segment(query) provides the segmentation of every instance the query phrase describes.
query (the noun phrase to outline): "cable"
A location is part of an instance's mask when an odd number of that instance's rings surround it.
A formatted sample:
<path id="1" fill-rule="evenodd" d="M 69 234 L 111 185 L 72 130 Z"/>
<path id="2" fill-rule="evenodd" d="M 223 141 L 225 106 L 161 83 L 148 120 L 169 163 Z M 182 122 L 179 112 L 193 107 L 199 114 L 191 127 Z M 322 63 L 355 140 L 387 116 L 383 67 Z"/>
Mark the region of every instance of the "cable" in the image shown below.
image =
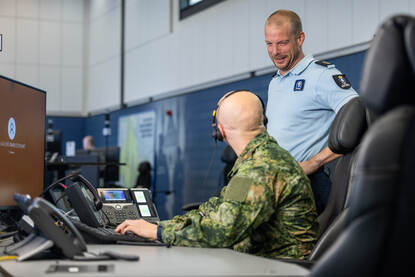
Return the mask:
<path id="1" fill-rule="evenodd" d="M 204 187 L 205 184 L 207 179 L 210 174 L 211 169 L 213 164 L 213 162 L 217 149 L 217 142 L 215 142 L 215 147 L 211 157 L 209 165 L 206 176 L 205 177 L 202 183 L 202 187 Z"/>
<path id="2" fill-rule="evenodd" d="M 102 219 L 104 223 L 104 228 L 108 227 L 112 227 L 115 225 L 111 223 L 109 218 L 106 213 L 105 213 L 103 209 L 101 209 L 102 214 L 104 215 L 107 220 L 107 223 L 105 223 L 105 221 L 102 216 Z"/>
<path id="3" fill-rule="evenodd" d="M 18 258 L 18 256 L 1 256 L 0 259 L 0 261 L 10 260 L 14 260 Z"/>
<path id="4" fill-rule="evenodd" d="M 43 192 L 39 194 L 39 197 L 43 197 L 48 191 L 58 184 L 63 183 L 61 182 L 67 179 L 72 178 L 79 175 L 78 173 L 73 173 L 75 174 L 71 174 L 60 179 L 59 179 L 50 185 L 45 189 L 44 190 Z M 62 184 L 61 184 L 62 186 L 64 185 Z"/>
<path id="5" fill-rule="evenodd" d="M 74 209 L 73 209 L 69 210 L 69 211 L 65 213 L 65 216 L 69 216 L 73 211 L 74 213 Z"/>

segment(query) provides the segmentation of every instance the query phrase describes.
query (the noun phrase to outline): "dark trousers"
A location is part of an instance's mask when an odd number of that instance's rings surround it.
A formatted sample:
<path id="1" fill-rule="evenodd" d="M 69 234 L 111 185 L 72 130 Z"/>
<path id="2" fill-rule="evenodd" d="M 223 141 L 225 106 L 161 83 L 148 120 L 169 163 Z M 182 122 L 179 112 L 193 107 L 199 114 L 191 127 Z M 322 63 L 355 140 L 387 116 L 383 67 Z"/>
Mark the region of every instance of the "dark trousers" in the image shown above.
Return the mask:
<path id="1" fill-rule="evenodd" d="M 308 176 L 310 180 L 311 186 L 314 196 L 318 215 L 322 213 L 324 210 L 327 204 L 331 187 L 331 181 L 328 174 L 325 172 L 324 167 L 321 167 L 321 168 L 312 174 Z"/>

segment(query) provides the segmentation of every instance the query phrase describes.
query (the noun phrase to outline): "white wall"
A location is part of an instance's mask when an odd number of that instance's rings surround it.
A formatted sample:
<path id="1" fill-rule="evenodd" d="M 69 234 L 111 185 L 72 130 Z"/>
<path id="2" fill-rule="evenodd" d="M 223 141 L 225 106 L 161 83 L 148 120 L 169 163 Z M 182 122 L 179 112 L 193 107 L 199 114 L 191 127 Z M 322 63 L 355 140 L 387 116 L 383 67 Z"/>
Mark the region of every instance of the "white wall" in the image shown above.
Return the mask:
<path id="1" fill-rule="evenodd" d="M 87 50 L 87 82 L 86 89 L 87 93 L 86 102 L 87 111 L 105 110 L 107 108 L 119 107 L 120 103 L 120 80 L 121 30 L 121 1 L 115 0 L 91 0 L 87 2 L 88 4 L 88 20 L 86 28 L 88 33 Z"/>
<path id="2" fill-rule="evenodd" d="M 228 0 L 181 21 L 178 20 L 178 0 L 139 1 L 135 0 L 127 0 L 126 61 L 125 74 L 126 74 L 125 97 L 126 102 L 136 102 L 161 94 L 268 67 L 272 65 L 266 53 L 263 30 L 265 19 L 274 11 L 282 8 L 295 10 L 302 19 L 306 38 L 304 50 L 308 54 L 316 54 L 368 41 L 372 38 L 377 26 L 387 17 L 396 13 L 408 13 L 415 14 L 415 0 L 399 0 L 395 1 L 383 0 L 273 0 Z M 169 23 L 169 13 L 171 2 L 173 11 L 172 27 Z"/>
<path id="3" fill-rule="evenodd" d="M 305 53 L 314 54 L 349 46 L 370 40 L 378 25 L 388 16 L 398 13 L 415 14 L 415 0 L 227 0 L 199 13 L 180 21 L 178 14 L 178 0 L 126 0 L 125 45 L 125 102 L 136 103 L 163 94 L 272 66 L 267 55 L 264 42 L 263 29 L 265 20 L 270 13 L 281 8 L 293 9 L 301 16 L 306 34 Z M 49 114 L 83 114 L 117 108 L 120 104 L 121 82 L 120 76 L 121 18 L 121 0 L 0 0 L 0 32 L 3 36 L 3 50 L 0 54 L 0 74 L 16 79 L 47 91 L 47 110 Z"/>
<path id="4" fill-rule="evenodd" d="M 49 114 L 81 114 L 83 107 L 83 64 L 84 0 L 0 0 L 0 32 L 3 36 L 3 50 L 0 54 L 0 74 L 42 89 L 47 91 L 47 110 Z"/>

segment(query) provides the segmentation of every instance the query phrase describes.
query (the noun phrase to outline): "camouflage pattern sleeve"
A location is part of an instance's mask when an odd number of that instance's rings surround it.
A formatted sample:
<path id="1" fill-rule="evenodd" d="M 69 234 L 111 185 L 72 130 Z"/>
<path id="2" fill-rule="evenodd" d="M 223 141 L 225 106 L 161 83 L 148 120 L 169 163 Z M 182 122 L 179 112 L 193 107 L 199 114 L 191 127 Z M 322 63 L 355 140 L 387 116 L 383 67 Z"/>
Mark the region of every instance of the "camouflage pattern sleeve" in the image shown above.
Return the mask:
<path id="1" fill-rule="evenodd" d="M 193 210 L 181 216 L 176 216 L 171 220 L 161 222 L 163 241 L 173 245 L 199 247 L 228 247 L 238 251 L 273 258 L 293 258 L 304 259 L 309 255 L 316 241 L 318 229 L 317 216 L 314 200 L 309 181 L 301 168 L 288 152 L 278 146 L 277 142 L 264 131 L 253 139 L 247 146 L 238 158 L 230 174 L 232 177 L 227 187 L 222 190 L 220 197 L 213 197 L 203 204 L 197 210 Z"/>
<path id="2" fill-rule="evenodd" d="M 180 246 L 207 247 L 231 247 L 236 243 L 243 240 L 247 237 L 259 226 L 264 222 L 267 221 L 273 212 L 273 204 L 270 197 L 265 197 L 272 192 L 265 186 L 258 184 L 258 181 L 251 178 L 234 176 L 227 187 L 223 189 L 220 197 L 213 197 L 207 202 L 201 205 L 198 210 L 193 210 L 181 216 L 177 216 L 169 221 L 165 221 L 161 223 L 163 228 L 162 235 L 163 241 Z"/>

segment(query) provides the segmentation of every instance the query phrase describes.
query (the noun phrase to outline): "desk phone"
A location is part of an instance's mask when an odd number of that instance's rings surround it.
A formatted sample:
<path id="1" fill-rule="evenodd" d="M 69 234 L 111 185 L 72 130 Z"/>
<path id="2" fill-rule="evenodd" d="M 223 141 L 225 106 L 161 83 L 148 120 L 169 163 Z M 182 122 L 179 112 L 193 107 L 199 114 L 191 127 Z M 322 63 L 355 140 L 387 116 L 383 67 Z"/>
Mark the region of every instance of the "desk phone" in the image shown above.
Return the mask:
<path id="1" fill-rule="evenodd" d="M 142 218 L 150 222 L 158 222 L 159 218 L 155 207 L 150 197 L 149 190 L 144 188 L 133 188 L 129 189 L 125 188 L 98 188 L 97 190 L 103 204 L 102 211 L 106 216 L 111 224 L 117 225 L 128 219 L 135 219 Z"/>

